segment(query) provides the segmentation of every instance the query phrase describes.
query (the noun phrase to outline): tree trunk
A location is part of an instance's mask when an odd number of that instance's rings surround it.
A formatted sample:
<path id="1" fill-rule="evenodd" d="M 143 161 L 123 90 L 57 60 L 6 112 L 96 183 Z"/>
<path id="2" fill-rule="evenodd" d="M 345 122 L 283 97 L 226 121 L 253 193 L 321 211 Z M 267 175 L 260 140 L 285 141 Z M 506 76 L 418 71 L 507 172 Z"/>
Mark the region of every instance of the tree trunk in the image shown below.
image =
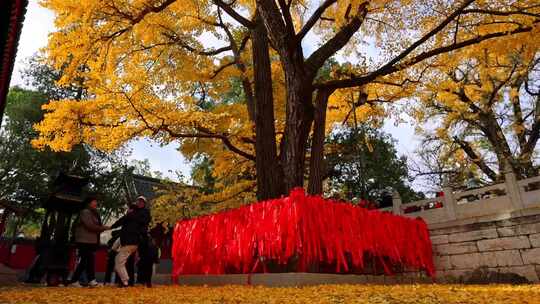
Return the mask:
<path id="1" fill-rule="evenodd" d="M 311 101 L 313 89 L 312 86 L 312 79 L 306 76 L 303 65 L 303 60 L 301 50 L 293 50 L 291 54 L 282 59 L 286 83 L 286 120 L 283 152 L 281 156 L 284 174 L 285 192 L 289 193 L 292 188 L 299 187 L 303 187 L 304 180 L 305 158 L 309 133 L 313 119 L 313 106 Z"/>
<path id="2" fill-rule="evenodd" d="M 318 90 L 315 101 L 315 109 L 314 118 L 313 135 L 311 151 L 309 175 L 308 192 L 310 194 L 323 194 L 323 183 L 325 170 L 324 161 L 324 142 L 325 136 L 326 114 L 326 110 L 329 96 L 332 95 L 330 91 L 323 90 L 325 91 Z"/>
<path id="3" fill-rule="evenodd" d="M 271 71 L 268 43 L 266 29 L 258 13 L 255 19 L 256 25 L 252 32 L 252 49 L 254 68 L 255 102 L 256 106 L 255 111 L 255 123 L 256 141 L 255 145 L 256 157 L 257 185 L 257 200 L 263 200 L 280 197 L 284 193 L 283 174 L 277 154 L 276 138 L 274 120 L 274 110 L 272 86 Z"/>
<path id="4" fill-rule="evenodd" d="M 519 164 L 513 156 L 510 147 L 506 138 L 493 113 L 491 112 L 486 114 L 482 113 L 479 116 L 480 128 L 485 135 L 492 146 L 498 159 L 499 167 L 499 175 L 502 176 L 508 162 L 508 164 L 519 179 L 523 178 L 523 172 L 521 172 Z"/>

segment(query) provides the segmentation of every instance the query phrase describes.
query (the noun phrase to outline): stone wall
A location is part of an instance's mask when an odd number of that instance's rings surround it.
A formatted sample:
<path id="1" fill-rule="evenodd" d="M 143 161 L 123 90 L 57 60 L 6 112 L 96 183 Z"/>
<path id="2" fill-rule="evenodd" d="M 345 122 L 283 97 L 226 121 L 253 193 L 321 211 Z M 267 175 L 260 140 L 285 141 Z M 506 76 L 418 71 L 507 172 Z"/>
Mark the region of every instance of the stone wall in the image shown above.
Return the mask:
<path id="1" fill-rule="evenodd" d="M 501 220 L 496 219 L 477 223 L 449 223 L 444 227 L 430 228 L 432 242 L 438 282 L 468 282 L 472 283 L 495 282 L 525 282 L 525 281 L 538 283 L 540 276 L 540 214 L 536 214 Z"/>

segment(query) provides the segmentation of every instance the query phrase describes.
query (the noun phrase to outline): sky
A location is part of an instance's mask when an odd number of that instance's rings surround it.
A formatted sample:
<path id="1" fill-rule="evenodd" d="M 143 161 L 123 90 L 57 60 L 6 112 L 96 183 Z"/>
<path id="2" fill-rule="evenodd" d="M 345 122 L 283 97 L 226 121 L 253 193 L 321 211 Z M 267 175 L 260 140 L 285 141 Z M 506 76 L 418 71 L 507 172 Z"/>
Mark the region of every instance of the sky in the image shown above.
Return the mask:
<path id="1" fill-rule="evenodd" d="M 38 0 L 30 0 L 20 39 L 13 75 L 10 86 L 25 86 L 20 70 L 24 68 L 24 60 L 34 54 L 47 45 L 48 34 L 55 30 L 54 21 L 54 13 L 47 9 L 43 8 L 38 4 Z M 190 171 L 190 167 L 184 158 L 177 150 L 178 145 L 172 144 L 162 147 L 158 144 L 150 140 L 143 139 L 134 141 L 129 144 L 129 147 L 132 152 L 130 158 L 140 160 L 148 159 L 150 163 L 152 171 L 161 171 L 165 177 L 176 178 L 175 171 L 180 171 L 185 176 L 189 176 Z M 407 123 L 400 123 L 397 126 L 393 120 L 388 120 L 383 127 L 384 131 L 392 135 L 397 141 L 396 147 L 399 154 L 412 158 L 415 150 L 419 143 L 418 137 L 414 135 L 414 130 L 411 124 Z M 312 52 L 317 43 L 317 38 L 311 34 L 306 39 L 303 45 L 306 55 Z M 215 42 L 208 40 L 207 46 L 215 45 Z M 407 117 L 403 118 L 407 121 Z"/>

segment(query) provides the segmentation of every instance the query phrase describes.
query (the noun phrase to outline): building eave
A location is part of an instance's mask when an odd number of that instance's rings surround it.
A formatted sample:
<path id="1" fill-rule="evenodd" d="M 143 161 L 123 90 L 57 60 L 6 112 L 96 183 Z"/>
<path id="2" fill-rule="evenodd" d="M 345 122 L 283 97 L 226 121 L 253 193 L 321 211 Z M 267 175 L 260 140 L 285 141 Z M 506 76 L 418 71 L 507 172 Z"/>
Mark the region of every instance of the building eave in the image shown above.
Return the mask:
<path id="1" fill-rule="evenodd" d="M 2 120 L 3 115 L 6 104 L 8 91 L 15 60 L 24 18 L 29 0 L 2 0 L 0 4 L 0 11 L 7 15 L 8 18 L 1 18 L 4 20 L 0 20 L 0 30 L 2 33 L 0 40 L 0 121 L 0 125 Z"/>

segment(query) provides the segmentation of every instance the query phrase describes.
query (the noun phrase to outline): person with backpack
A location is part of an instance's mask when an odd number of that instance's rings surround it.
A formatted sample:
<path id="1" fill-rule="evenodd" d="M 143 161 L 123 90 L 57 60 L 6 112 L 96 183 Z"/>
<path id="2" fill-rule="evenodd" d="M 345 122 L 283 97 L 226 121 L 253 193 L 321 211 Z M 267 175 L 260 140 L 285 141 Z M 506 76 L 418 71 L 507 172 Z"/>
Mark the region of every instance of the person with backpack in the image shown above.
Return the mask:
<path id="1" fill-rule="evenodd" d="M 78 219 L 74 224 L 74 239 L 78 252 L 79 261 L 71 279 L 68 283 L 70 286 L 77 287 L 82 287 L 79 281 L 83 272 L 85 272 L 89 287 L 100 286 L 95 279 L 95 252 L 98 248 L 100 240 L 100 233 L 111 228 L 102 224 L 101 219 L 97 210 L 98 202 L 96 197 L 91 196 L 84 200 L 84 204 L 85 208 L 80 211 Z"/>

